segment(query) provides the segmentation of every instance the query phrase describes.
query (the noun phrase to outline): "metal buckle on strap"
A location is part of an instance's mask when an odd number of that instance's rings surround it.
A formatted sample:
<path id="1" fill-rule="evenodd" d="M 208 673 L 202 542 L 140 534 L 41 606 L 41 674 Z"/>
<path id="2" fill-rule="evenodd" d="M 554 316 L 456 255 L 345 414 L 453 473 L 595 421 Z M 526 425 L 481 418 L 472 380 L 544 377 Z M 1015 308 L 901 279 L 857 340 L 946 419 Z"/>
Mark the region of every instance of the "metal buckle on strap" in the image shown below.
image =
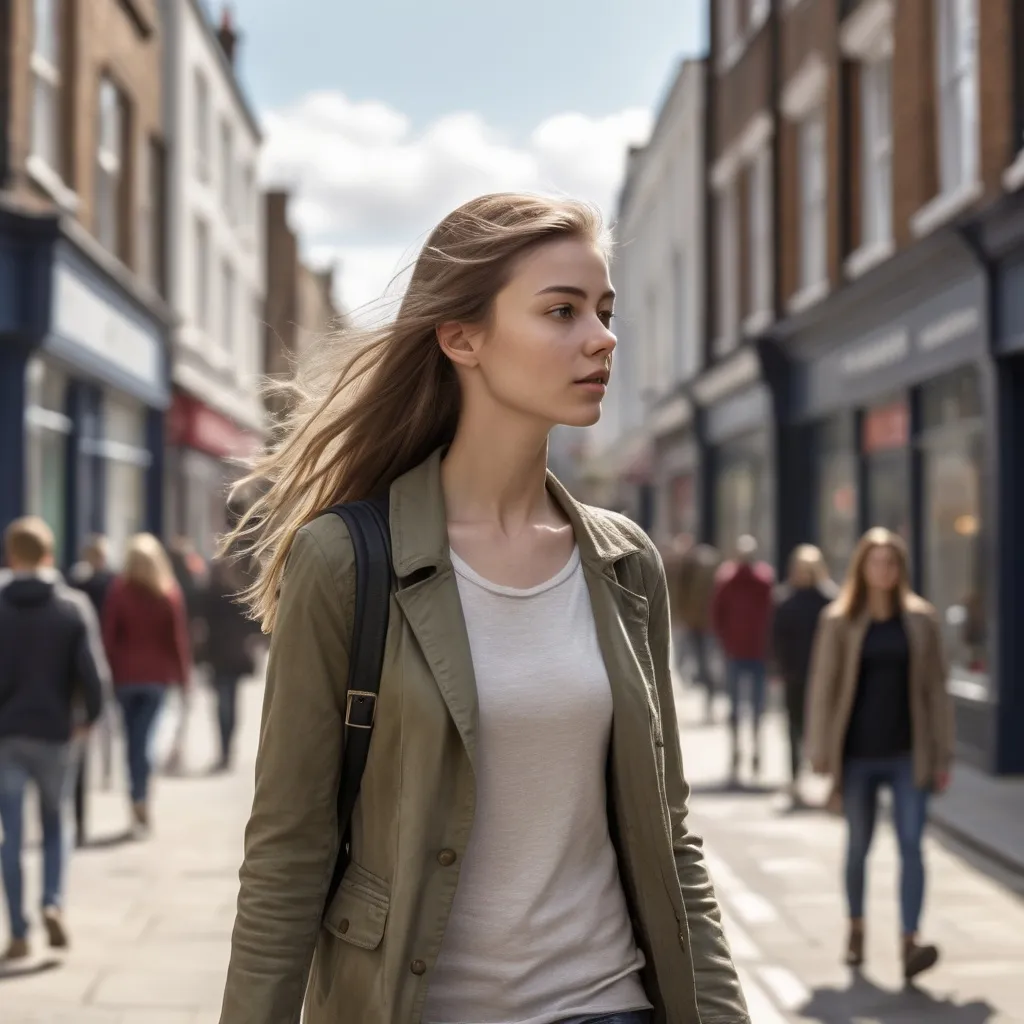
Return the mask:
<path id="1" fill-rule="evenodd" d="M 365 729 L 371 729 L 374 723 L 376 710 L 377 694 L 372 692 L 364 691 L 350 690 L 347 695 L 345 721 L 345 727 Z M 361 707 L 366 701 L 370 701 L 370 720 L 368 724 L 361 723 L 352 721 L 352 712 L 354 703 L 358 702 Z"/>

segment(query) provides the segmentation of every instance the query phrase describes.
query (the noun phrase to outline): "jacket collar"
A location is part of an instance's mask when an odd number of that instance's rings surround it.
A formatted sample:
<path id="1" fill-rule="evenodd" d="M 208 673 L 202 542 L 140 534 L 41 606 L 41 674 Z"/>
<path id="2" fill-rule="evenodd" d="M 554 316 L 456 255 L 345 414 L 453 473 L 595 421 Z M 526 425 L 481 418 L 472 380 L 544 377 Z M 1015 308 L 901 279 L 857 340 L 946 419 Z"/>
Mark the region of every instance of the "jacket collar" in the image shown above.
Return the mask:
<path id="1" fill-rule="evenodd" d="M 423 462 L 397 479 L 390 488 L 390 515 L 394 567 L 400 579 L 427 568 L 439 571 L 450 567 L 449 543 L 440 468 L 446 447 L 437 449 Z M 583 562 L 607 575 L 613 575 L 612 568 L 617 561 L 640 550 L 640 544 L 630 537 L 605 514 L 601 514 L 577 501 L 549 470 L 547 477 L 547 488 L 570 521 Z"/>

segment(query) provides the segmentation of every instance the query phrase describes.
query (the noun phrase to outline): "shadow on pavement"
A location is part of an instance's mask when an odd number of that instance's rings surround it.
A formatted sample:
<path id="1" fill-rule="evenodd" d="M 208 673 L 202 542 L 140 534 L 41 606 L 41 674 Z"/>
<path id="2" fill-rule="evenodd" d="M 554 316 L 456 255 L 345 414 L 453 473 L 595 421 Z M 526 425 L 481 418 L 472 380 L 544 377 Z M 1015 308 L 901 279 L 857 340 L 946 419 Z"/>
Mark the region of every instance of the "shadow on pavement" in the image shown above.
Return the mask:
<path id="1" fill-rule="evenodd" d="M 910 986 L 898 992 L 882 989 L 860 974 L 854 974 L 849 987 L 845 989 L 824 988 L 815 990 L 811 1000 L 798 1011 L 801 1017 L 824 1024 L 860 1024 L 866 1020 L 876 1024 L 915 1024 L 926 1021 L 931 1024 L 986 1024 L 994 1018 L 996 1009 L 983 1000 L 961 1004 L 945 999 L 938 999 L 922 989 Z"/>
<path id="2" fill-rule="evenodd" d="M 86 840 L 83 844 L 76 848 L 76 852 L 85 852 L 110 849 L 130 844 L 135 842 L 135 837 L 131 829 L 123 832 Z"/>
<path id="3" fill-rule="evenodd" d="M 47 958 L 42 960 L 36 960 L 26 964 L 0 965 L 0 984 L 6 982 L 40 975 L 59 968 L 62 964 L 61 960 L 54 958 Z"/>
<path id="4" fill-rule="evenodd" d="M 775 795 L 779 793 L 779 787 L 755 783 L 731 782 L 727 780 L 722 782 L 712 783 L 698 783 L 691 786 L 691 794 L 699 796 L 703 795 L 722 796 L 753 797 L 762 797 Z"/>

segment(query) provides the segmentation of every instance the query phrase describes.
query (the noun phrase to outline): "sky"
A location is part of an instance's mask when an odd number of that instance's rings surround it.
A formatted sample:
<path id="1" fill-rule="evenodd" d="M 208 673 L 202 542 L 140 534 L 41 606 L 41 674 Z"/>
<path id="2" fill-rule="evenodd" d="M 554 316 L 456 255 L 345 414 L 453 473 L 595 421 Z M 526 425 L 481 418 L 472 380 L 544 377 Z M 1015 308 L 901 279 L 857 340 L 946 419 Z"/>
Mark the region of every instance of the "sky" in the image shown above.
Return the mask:
<path id="1" fill-rule="evenodd" d="M 453 208 L 479 193 L 508 189 L 569 193 L 598 203 L 611 220 L 628 145 L 646 142 L 660 98 L 674 78 L 680 59 L 704 52 L 706 33 L 706 0 L 432 0 L 428 4 L 411 0 L 231 0 L 240 36 L 239 75 L 266 132 L 262 173 L 264 184 L 293 189 L 292 223 L 301 233 L 306 257 L 316 263 L 336 261 L 340 302 L 354 310 L 380 296 L 395 272 L 411 260 L 431 227 Z M 207 0 L 214 17 L 219 18 L 222 0 Z"/>

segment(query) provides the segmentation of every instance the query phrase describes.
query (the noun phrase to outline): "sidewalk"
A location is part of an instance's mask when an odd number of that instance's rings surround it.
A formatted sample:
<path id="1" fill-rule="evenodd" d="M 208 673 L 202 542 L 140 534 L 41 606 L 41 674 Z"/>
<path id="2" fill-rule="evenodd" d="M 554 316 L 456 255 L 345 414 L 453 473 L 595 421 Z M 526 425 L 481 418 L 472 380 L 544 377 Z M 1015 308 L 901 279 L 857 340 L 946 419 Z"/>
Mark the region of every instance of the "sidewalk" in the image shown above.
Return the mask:
<path id="1" fill-rule="evenodd" d="M 72 855 L 68 883 L 67 918 L 73 944 L 66 957 L 51 956 L 38 929 L 33 936 L 35 957 L 24 970 L 0 972 L 0 1022 L 6 1024 L 208 1024 L 218 1018 L 235 910 L 243 832 L 251 804 L 262 686 L 248 682 L 241 691 L 238 766 L 232 774 L 208 777 L 205 772 L 215 757 L 212 698 L 205 686 L 197 689 L 191 713 L 184 776 L 154 778 L 154 834 L 146 843 L 127 840 L 128 810 L 120 748 L 115 749 L 115 778 L 111 792 L 91 790 L 90 845 Z M 31 847 L 25 854 L 27 908 L 34 915 L 39 900 L 39 849 Z M 174 730 L 176 707 L 173 703 L 160 726 L 157 747 L 165 752 Z M 0 942 L 7 942 L 5 921 L 0 923 Z"/>

